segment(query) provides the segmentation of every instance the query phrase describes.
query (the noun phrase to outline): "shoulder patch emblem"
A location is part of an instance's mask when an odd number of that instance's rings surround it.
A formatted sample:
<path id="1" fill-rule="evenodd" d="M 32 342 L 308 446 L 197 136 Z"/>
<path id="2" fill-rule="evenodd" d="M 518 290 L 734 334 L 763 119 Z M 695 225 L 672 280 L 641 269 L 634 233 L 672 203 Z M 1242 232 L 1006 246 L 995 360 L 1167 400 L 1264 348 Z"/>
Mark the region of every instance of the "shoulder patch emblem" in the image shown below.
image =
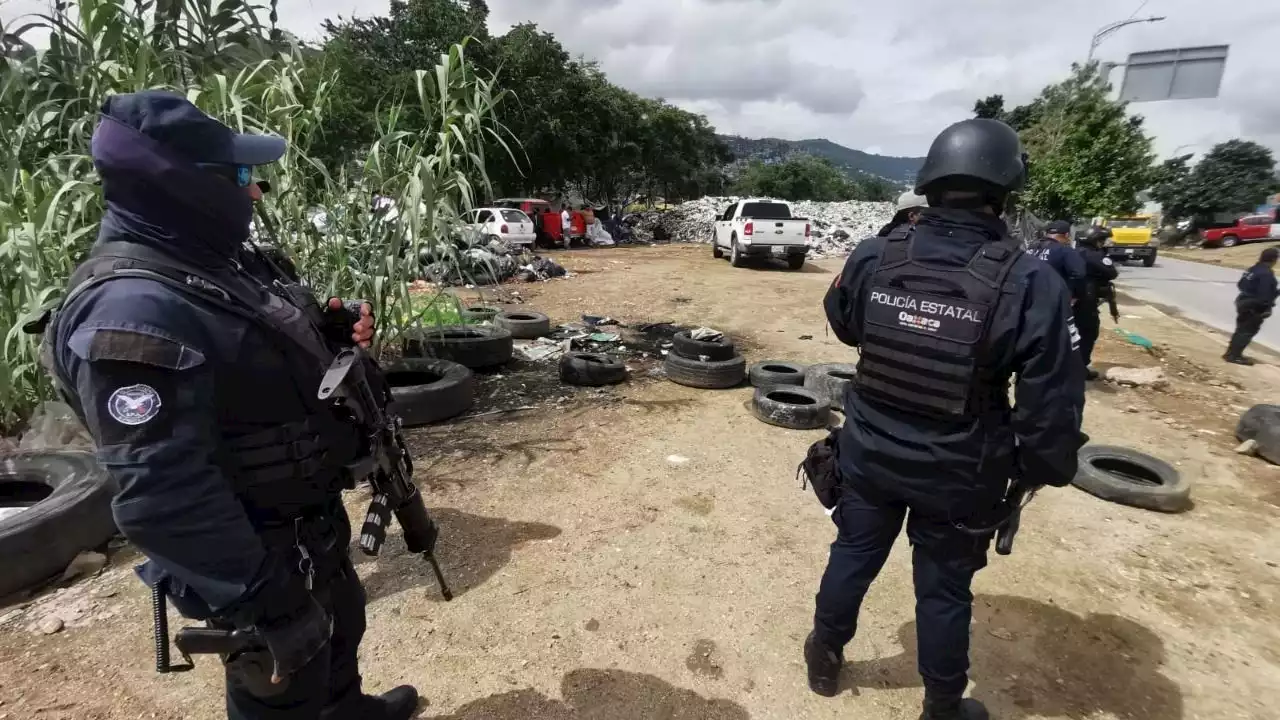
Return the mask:
<path id="1" fill-rule="evenodd" d="M 125 426 L 136 426 L 144 424 L 154 418 L 160 410 L 161 402 L 159 395 L 155 389 L 145 384 L 139 384 L 119 388 L 112 393 L 107 402 L 107 409 L 112 418 Z"/>
<path id="2" fill-rule="evenodd" d="M 1104 257 L 1102 261 L 1104 265 L 1109 266 L 1113 265 L 1114 264 L 1112 260 L 1108 257 Z"/>

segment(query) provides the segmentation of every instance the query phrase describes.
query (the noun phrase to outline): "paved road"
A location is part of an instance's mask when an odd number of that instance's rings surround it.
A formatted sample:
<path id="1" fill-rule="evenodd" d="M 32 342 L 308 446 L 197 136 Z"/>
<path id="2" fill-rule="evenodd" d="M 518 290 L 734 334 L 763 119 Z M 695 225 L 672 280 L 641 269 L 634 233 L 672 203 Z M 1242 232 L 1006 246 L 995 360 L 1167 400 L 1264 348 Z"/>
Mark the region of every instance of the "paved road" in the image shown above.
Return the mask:
<path id="1" fill-rule="evenodd" d="M 1235 316 L 1234 301 L 1237 294 L 1236 284 L 1243 271 L 1236 269 L 1159 257 L 1154 267 L 1148 268 L 1133 264 L 1121 267 L 1117 285 L 1121 290 L 1138 299 L 1178 309 L 1183 316 L 1230 333 L 1234 331 Z M 1254 342 L 1280 352 L 1280 322 L 1273 318 L 1267 321 Z"/>

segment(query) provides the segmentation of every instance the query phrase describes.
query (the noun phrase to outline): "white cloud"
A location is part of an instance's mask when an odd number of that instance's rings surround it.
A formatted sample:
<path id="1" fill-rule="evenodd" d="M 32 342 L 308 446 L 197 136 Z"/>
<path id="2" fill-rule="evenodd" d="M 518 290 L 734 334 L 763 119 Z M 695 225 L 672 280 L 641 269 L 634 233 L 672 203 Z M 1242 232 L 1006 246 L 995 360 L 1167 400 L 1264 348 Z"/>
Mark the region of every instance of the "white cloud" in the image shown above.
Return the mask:
<path id="1" fill-rule="evenodd" d="M 1001 92 L 1010 104 L 1028 101 L 1046 84 L 1064 78 L 1072 61 L 1084 61 L 1092 34 L 1104 24 L 1129 17 L 1141 0 L 964 0 L 900 0 L 894 4 L 837 0 L 489 0 L 494 33 L 527 20 L 555 33 L 569 51 L 597 60 L 615 82 L 646 95 L 659 96 L 707 115 L 722 132 L 791 138 L 823 137 L 856 148 L 896 155 L 921 155 L 940 128 L 969 115 L 975 98 Z M 1258 141 L 1280 151 L 1280 73 L 1275 73 L 1272 46 L 1280 33 L 1280 3 L 1276 0 L 1148 0 L 1138 16 L 1164 15 L 1165 22 L 1125 27 L 1106 41 L 1096 54 L 1103 60 L 1122 62 L 1130 52 L 1191 45 L 1232 44 L 1220 98 L 1211 100 L 1150 103 L 1131 107 L 1144 116 L 1160 153 L 1203 151 L 1216 142 L 1239 136 Z M 278 0 L 283 25 L 305 37 L 318 39 L 323 18 L 386 13 L 387 3 L 351 0 Z M 0 6 L 0 18 L 44 10 L 46 0 L 12 0 Z"/>

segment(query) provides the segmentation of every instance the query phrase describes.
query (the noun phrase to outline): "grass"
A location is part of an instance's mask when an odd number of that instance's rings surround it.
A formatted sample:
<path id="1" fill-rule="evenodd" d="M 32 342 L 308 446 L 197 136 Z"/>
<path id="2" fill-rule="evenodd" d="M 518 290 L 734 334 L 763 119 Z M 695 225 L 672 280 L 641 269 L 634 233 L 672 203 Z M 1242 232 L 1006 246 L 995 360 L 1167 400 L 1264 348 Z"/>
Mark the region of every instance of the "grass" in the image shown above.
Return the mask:
<path id="1" fill-rule="evenodd" d="M 1271 247 L 1280 248 L 1280 242 L 1271 241 L 1248 243 L 1230 248 L 1162 248 L 1158 254 L 1171 258 L 1224 266 L 1243 270 L 1248 269 L 1257 263 L 1259 255 L 1264 249 Z"/>

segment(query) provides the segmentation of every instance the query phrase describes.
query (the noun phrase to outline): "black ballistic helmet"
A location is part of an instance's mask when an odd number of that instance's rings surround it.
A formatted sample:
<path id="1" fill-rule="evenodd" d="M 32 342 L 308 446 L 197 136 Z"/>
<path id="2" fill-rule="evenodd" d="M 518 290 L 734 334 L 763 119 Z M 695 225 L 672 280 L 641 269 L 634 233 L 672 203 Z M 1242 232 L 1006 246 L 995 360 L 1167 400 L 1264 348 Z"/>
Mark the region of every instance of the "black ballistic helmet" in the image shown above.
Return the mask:
<path id="1" fill-rule="evenodd" d="M 1091 247 L 1098 247 L 1113 236 L 1109 228 L 1095 226 L 1089 230 L 1085 236 L 1079 242 Z"/>
<path id="2" fill-rule="evenodd" d="M 1011 127 L 999 120 L 978 118 L 961 121 L 945 129 L 935 140 L 918 175 L 915 190 L 917 194 L 926 194 L 944 180 L 975 180 L 1008 193 L 1019 189 L 1024 185 L 1026 177 L 1026 165 L 1019 136 Z"/>

